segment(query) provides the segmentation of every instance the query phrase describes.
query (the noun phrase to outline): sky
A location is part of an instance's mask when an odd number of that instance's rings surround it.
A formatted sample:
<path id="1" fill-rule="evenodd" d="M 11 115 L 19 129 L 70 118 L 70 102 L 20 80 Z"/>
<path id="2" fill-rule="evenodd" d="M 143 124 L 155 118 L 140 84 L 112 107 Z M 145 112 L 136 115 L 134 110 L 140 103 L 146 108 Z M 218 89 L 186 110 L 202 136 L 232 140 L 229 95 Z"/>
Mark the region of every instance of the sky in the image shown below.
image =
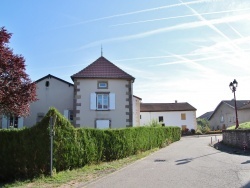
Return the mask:
<path id="1" fill-rule="evenodd" d="M 138 0 L 134 1 L 98 0 L 85 1 L 81 0 L 68 1 L 64 0 L 45 0 L 41 1 L 25 0 L 1 0 L 0 27 L 4 27 L 13 34 L 9 45 L 13 50 L 15 54 L 21 54 L 26 60 L 26 72 L 33 82 L 49 74 L 55 76 L 72 83 L 71 76 L 83 69 L 101 56 L 101 48 L 104 57 L 129 74 L 136 78 L 133 87 L 133 94 L 141 98 L 144 103 L 152 102 L 159 103 L 187 102 L 197 109 L 197 117 L 209 111 L 213 111 L 221 100 L 233 100 L 233 94 L 229 87 L 229 83 L 236 79 L 239 83 L 236 92 L 237 100 L 250 100 L 250 43 L 250 1 L 246 0 Z"/>

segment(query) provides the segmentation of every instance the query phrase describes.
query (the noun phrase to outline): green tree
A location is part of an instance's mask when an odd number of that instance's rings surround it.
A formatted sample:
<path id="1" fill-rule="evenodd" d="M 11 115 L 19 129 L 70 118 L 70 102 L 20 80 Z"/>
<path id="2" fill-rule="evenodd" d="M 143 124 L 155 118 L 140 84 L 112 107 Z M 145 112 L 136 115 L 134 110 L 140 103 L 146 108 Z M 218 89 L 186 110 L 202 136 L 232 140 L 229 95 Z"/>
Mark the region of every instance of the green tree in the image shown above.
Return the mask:
<path id="1" fill-rule="evenodd" d="M 198 133 L 200 130 L 202 133 L 206 133 L 210 131 L 210 128 L 209 123 L 207 119 L 199 118 L 197 120 L 197 129 Z"/>

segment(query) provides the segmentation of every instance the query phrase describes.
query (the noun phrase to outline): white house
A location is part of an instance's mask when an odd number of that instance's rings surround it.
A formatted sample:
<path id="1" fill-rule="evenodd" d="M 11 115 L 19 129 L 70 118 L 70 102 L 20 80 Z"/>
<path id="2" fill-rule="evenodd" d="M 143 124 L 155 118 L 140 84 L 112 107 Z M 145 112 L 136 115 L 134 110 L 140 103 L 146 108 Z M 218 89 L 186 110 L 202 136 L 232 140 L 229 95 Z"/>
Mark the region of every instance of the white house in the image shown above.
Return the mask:
<path id="1" fill-rule="evenodd" d="M 188 103 L 187 102 L 183 103 L 180 103 L 177 102 L 173 103 L 141 103 L 140 107 L 141 115 L 140 125 L 145 125 L 149 123 L 153 120 L 157 120 L 157 121 L 162 123 L 163 126 L 178 126 L 182 128 L 184 131 L 187 127 L 189 130 L 194 129 L 196 130 L 197 126 L 196 119 L 196 109 Z"/>

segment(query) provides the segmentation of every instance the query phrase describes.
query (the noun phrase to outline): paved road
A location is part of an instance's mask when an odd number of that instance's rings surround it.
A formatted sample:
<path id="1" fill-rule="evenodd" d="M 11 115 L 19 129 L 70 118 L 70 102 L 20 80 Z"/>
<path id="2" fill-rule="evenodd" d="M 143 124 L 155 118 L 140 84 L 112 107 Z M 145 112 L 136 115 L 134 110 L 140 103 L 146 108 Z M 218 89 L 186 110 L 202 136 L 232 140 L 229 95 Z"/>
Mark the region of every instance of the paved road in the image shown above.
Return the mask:
<path id="1" fill-rule="evenodd" d="M 146 188 L 162 188 L 160 187 L 179 188 L 214 187 L 218 188 L 221 187 L 225 188 L 250 187 L 250 156 L 236 155 L 222 152 L 211 147 L 209 145 L 211 138 L 210 136 L 203 137 L 184 137 L 179 141 L 174 143 L 169 146 L 158 151 L 149 156 L 130 165 L 118 171 L 85 186 L 86 188 L 112 187 L 123 188 L 121 187 L 132 188 L 134 187 L 139 188 L 141 187 Z M 221 136 L 217 136 L 218 139 L 221 139 Z M 213 140 L 216 138 L 213 135 Z"/>

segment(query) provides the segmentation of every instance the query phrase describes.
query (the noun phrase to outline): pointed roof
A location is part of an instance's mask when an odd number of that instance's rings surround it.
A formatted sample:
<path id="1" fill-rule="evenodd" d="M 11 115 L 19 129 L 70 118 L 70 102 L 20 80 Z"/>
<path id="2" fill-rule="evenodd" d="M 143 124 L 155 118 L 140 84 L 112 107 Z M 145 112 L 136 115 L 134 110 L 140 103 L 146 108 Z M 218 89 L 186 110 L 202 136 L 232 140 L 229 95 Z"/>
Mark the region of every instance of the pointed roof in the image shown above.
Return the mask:
<path id="1" fill-rule="evenodd" d="M 221 101 L 215 109 L 212 114 L 209 118 L 208 120 L 212 120 L 211 119 L 218 109 L 222 104 L 225 104 L 231 108 L 235 109 L 235 103 L 234 99 L 230 100 L 225 100 Z M 250 100 L 236 100 L 236 106 L 238 110 L 243 109 L 245 109 L 249 107 L 245 105 L 248 105 Z M 244 107 L 246 108 L 243 108 Z"/>
<path id="2" fill-rule="evenodd" d="M 64 80 L 50 74 L 47 75 L 35 81 L 35 83 L 37 83 L 45 79 L 48 79 L 53 78 L 60 81 L 65 83 L 69 85 L 70 86 L 75 86 L 73 84 Z"/>
<path id="3" fill-rule="evenodd" d="M 203 119 L 207 119 L 208 120 L 213 113 L 213 111 L 208 111 L 210 112 L 207 112 L 198 117 L 199 118 Z"/>
<path id="4" fill-rule="evenodd" d="M 90 78 L 101 78 L 118 79 L 122 79 L 135 80 L 135 78 L 124 71 L 118 67 L 102 56 L 82 70 L 75 74 L 71 76 L 72 80 L 74 80 L 74 78 L 81 78 L 85 79 Z"/>
<path id="5" fill-rule="evenodd" d="M 140 111 L 143 112 L 157 112 L 174 111 L 196 111 L 196 108 L 195 108 L 188 103 L 186 102 L 182 103 L 141 103 L 140 106 Z"/>

